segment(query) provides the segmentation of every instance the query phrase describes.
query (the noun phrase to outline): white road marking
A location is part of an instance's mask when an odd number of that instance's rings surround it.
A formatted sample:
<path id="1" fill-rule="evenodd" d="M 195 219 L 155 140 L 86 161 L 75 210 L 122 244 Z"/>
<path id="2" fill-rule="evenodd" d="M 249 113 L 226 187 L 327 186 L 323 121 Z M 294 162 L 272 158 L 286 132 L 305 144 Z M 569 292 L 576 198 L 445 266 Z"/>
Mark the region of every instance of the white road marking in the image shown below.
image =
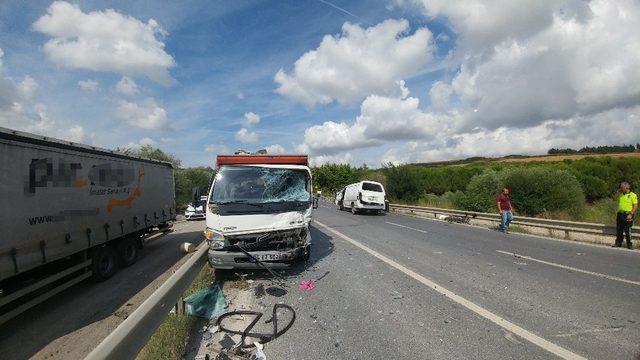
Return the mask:
<path id="1" fill-rule="evenodd" d="M 403 225 L 391 222 L 389 222 L 385 221 L 385 223 L 400 227 L 412 230 L 423 233 L 428 233 L 428 232 L 424 230 L 418 229 Z"/>
<path id="2" fill-rule="evenodd" d="M 448 298 L 453 301 L 463 306 L 488 320 L 551 353 L 563 359 L 585 359 L 585 358 L 547 340 L 521 327 L 458 295 L 427 278 L 381 254 L 363 244 L 320 222 L 315 219 L 316 224 L 366 252 L 389 265 Z"/>
<path id="3" fill-rule="evenodd" d="M 518 257 L 524 259 L 564 269 L 587 274 L 593 275 L 599 277 L 605 278 L 611 280 L 627 283 L 640 286 L 640 281 L 636 281 L 614 276 L 596 272 L 581 269 L 569 266 L 547 261 L 534 258 L 528 256 L 522 255 L 516 253 L 500 250 L 495 251 L 506 255 L 510 255 Z"/>

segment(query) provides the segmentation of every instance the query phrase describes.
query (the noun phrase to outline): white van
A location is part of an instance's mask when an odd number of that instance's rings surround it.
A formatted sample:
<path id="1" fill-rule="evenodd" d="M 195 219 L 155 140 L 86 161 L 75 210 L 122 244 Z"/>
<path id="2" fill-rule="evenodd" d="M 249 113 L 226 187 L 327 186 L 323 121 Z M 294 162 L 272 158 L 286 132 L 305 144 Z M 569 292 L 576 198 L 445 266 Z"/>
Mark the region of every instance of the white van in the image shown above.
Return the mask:
<path id="1" fill-rule="evenodd" d="M 343 191 L 337 193 L 336 202 L 340 209 L 347 208 L 349 209 L 355 214 L 360 211 L 371 211 L 379 214 L 385 210 L 385 191 L 381 183 L 370 181 L 362 181 L 357 183 L 351 184 L 346 186 Z M 342 200 L 338 201 L 341 194 Z"/>

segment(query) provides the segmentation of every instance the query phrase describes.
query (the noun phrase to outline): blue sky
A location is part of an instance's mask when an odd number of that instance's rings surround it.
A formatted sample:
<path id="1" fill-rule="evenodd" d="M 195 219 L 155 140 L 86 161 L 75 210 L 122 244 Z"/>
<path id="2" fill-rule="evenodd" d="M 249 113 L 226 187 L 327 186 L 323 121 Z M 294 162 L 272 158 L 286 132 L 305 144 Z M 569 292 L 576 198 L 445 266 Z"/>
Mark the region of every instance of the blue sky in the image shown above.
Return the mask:
<path id="1" fill-rule="evenodd" d="M 638 2 L 562 1 L 551 5 L 533 1 L 514 6 L 508 0 L 488 3 L 470 0 L 455 6 L 444 1 L 185 1 L 168 4 L 150 1 L 3 2 L 0 6 L 0 125 L 110 148 L 152 144 L 177 155 L 186 166 L 211 165 L 216 152 L 269 147 L 273 152 L 309 152 L 315 163 L 340 162 L 378 166 L 384 162 L 430 161 L 481 155 L 495 156 L 516 153 L 541 153 L 553 146 L 579 146 L 639 141 L 640 75 L 631 62 L 640 63 L 639 39 L 626 26 L 639 25 Z M 604 126 L 612 120 L 626 121 L 631 131 L 621 131 Z M 593 38 L 594 29 L 600 29 L 603 38 Z M 122 47 L 128 55 L 117 55 Z"/>

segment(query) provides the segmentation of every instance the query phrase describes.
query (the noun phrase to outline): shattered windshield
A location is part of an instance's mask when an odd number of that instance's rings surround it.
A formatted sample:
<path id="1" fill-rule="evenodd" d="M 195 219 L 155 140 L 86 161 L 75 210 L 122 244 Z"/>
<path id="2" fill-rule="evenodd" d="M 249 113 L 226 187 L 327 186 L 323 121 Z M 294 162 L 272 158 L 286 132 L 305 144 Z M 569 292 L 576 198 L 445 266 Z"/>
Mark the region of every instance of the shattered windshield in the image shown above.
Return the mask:
<path id="1" fill-rule="evenodd" d="M 285 202 L 307 202 L 311 201 L 310 186 L 310 175 L 306 170 L 300 169 L 271 168 L 263 167 L 237 166 L 228 166 L 220 169 L 216 177 L 211 200 L 219 204 L 240 202 L 241 203 L 262 203 Z"/>

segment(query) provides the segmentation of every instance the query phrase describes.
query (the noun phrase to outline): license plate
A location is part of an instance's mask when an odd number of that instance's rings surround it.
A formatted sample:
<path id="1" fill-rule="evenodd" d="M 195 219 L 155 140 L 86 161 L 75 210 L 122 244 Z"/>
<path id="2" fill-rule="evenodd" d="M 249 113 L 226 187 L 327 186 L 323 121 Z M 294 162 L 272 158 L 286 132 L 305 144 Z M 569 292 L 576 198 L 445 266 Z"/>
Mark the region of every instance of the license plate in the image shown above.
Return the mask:
<path id="1" fill-rule="evenodd" d="M 275 261 L 288 260 L 292 257 L 288 254 L 252 254 L 255 258 L 261 261 Z"/>
<path id="2" fill-rule="evenodd" d="M 370 201 L 374 201 L 377 199 L 374 197 L 369 197 L 368 200 Z"/>

